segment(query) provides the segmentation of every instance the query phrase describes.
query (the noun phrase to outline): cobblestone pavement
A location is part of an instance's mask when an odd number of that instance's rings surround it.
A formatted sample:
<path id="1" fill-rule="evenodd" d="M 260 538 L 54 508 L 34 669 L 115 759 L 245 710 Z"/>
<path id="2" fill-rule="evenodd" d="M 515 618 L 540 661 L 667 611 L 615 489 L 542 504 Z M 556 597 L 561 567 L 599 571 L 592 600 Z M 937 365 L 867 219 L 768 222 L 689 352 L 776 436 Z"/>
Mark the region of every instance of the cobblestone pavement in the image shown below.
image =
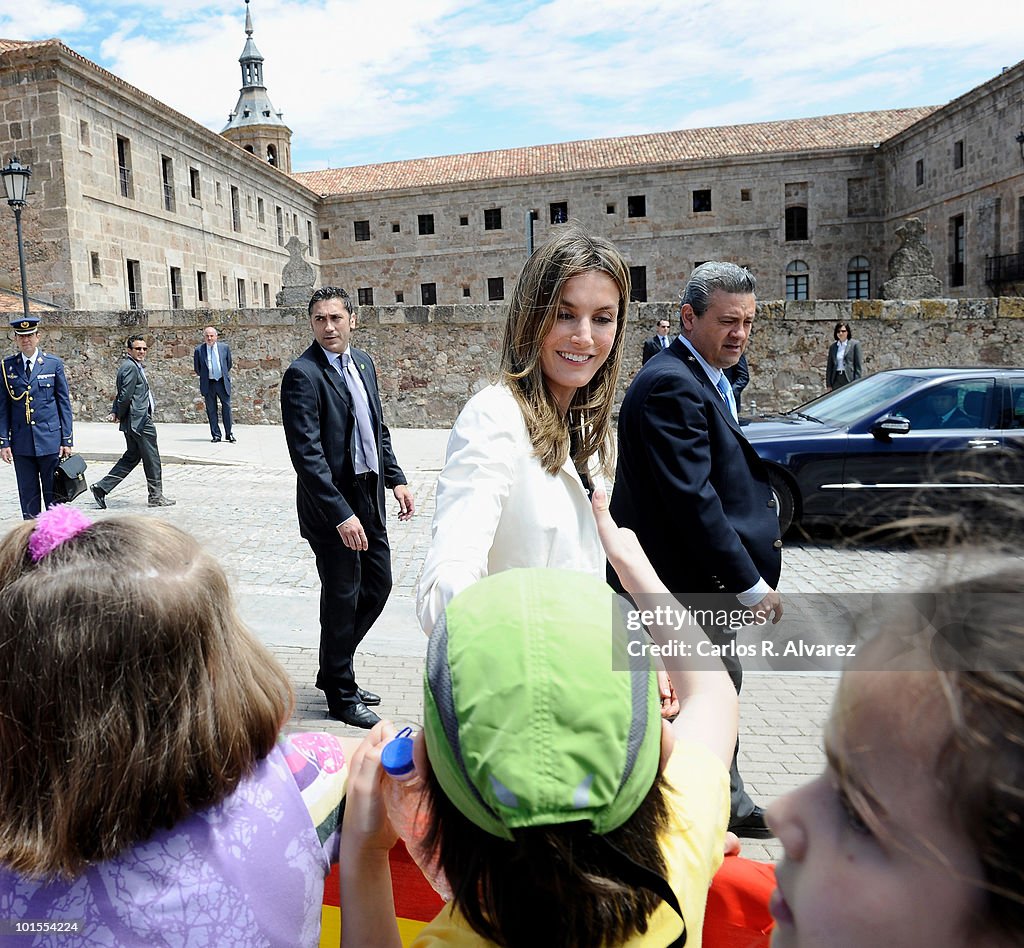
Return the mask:
<path id="1" fill-rule="evenodd" d="M 109 495 L 107 512 L 97 511 L 88 493 L 75 502 L 96 517 L 127 513 L 166 519 L 195 534 L 223 563 L 232 580 L 244 618 L 283 663 L 294 683 L 297 702 L 291 726 L 354 735 L 360 733 L 327 719 L 322 694 L 312 687 L 317 659 L 319 582 L 311 552 L 298 533 L 294 501 L 295 483 L 279 428 L 238 427 L 239 447 L 209 444 L 203 425 L 159 425 L 166 494 L 178 501 L 175 507 L 149 510 L 141 468 Z M 422 709 L 421 680 L 426 641 L 416 624 L 413 603 L 418 571 L 429 540 L 436 477 L 446 433 L 393 431 L 395 447 L 417 501 L 417 516 L 405 524 L 389 519 L 396 586 L 384 615 L 368 636 L 356 659 L 361 684 L 383 694 L 382 714 L 404 722 L 417 723 Z M 835 674 L 747 672 L 741 703 L 741 771 L 755 800 L 764 804 L 804 782 L 822 769 L 821 734 L 838 678 Z M 942 561 L 936 554 L 917 550 L 846 544 L 821 538 L 787 543 L 781 589 L 785 597 L 804 593 L 883 592 L 928 582 Z M 123 440 L 113 425 L 76 425 L 77 442 L 89 463 L 89 481 L 99 480 L 123 449 Z M 10 529 L 20 518 L 13 468 L 0 464 L 0 527 Z M 753 858 L 777 858 L 779 846 L 748 841 L 743 852 Z"/>

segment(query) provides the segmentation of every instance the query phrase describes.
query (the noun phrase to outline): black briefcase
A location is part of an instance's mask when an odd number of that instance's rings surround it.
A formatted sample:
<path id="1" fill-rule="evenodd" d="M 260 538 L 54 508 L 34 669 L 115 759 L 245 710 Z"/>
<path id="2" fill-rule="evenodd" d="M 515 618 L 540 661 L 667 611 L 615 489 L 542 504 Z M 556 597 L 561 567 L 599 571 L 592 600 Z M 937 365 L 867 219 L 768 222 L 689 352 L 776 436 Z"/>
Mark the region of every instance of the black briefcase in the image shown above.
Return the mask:
<path id="1" fill-rule="evenodd" d="M 55 471 L 53 481 L 53 500 L 54 504 L 63 503 L 68 503 L 76 498 L 87 489 L 85 474 L 87 467 L 86 463 L 80 455 L 71 455 L 61 460 Z"/>

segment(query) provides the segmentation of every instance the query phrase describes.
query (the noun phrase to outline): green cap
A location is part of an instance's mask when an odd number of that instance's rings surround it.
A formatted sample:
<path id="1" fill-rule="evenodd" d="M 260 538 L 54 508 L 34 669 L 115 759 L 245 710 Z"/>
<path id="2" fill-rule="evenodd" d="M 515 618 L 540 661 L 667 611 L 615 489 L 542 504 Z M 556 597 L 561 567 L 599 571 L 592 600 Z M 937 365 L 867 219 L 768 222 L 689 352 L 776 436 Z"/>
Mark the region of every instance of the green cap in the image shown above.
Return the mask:
<path id="1" fill-rule="evenodd" d="M 470 821 L 495 836 L 511 839 L 511 829 L 586 820 L 599 835 L 619 827 L 635 812 L 653 784 L 660 761 L 661 721 L 657 683 L 648 656 L 628 657 L 627 642 L 643 638 L 643 631 L 629 632 L 624 618 L 628 604 L 600 580 L 582 573 L 541 569 L 516 569 L 486 577 L 452 599 L 430 637 L 425 674 L 425 740 L 431 766 L 447 796 Z"/>

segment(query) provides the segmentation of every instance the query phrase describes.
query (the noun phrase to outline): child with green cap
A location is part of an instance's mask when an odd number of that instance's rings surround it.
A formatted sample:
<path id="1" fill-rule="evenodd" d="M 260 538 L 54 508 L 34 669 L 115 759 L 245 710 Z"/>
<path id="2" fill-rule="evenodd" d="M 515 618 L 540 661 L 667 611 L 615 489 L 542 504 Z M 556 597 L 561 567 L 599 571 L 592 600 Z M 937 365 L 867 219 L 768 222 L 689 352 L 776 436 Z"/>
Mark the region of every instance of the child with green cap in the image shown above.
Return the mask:
<path id="1" fill-rule="evenodd" d="M 672 724 L 661 722 L 658 687 L 650 659 L 651 641 L 678 654 L 695 654 L 704 634 L 678 607 L 668 616 L 669 597 L 631 531 L 618 529 L 607 514 L 607 498 L 598 490 L 593 501 L 599 532 L 609 559 L 640 610 L 649 609 L 661 618 L 646 634 L 631 607 L 596 578 L 564 570 L 512 569 L 483 579 L 450 600 L 430 639 L 424 685 L 425 725 L 415 742 L 416 769 L 423 776 L 431 827 L 424 843 L 435 853 L 454 893 L 453 900 L 417 937 L 413 946 L 634 946 L 699 945 L 708 885 L 722 858 L 729 808 L 728 771 L 737 728 L 737 696 L 718 658 L 670 671 L 683 710 Z M 395 920 L 387 855 L 396 838 L 385 814 L 380 752 L 395 730 L 387 721 L 376 726 L 353 758 L 341 846 L 342 947 L 401 946 Z"/>

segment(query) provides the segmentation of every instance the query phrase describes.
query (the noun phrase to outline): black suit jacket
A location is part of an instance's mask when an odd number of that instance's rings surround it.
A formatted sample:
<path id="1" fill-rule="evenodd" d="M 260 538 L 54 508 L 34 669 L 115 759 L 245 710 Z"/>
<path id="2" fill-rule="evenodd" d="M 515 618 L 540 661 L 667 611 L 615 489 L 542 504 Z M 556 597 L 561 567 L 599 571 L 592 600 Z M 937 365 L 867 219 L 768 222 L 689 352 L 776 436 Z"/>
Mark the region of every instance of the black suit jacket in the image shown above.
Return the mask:
<path id="1" fill-rule="evenodd" d="M 687 593 L 741 592 L 754 586 L 760 576 L 775 589 L 781 572 L 781 550 L 777 514 L 766 469 L 730 414 L 728 406 L 689 349 L 677 337 L 664 355 L 642 368 L 627 390 L 619 415 L 618 463 L 610 510 L 618 525 L 633 529 L 659 575 L 670 591 L 684 598 Z"/>
<path id="2" fill-rule="evenodd" d="M 354 514 L 346 495 L 353 488 L 356 426 L 350 393 L 342 376 L 332 368 L 321 346 L 315 342 L 285 371 L 281 388 L 282 419 L 290 457 L 297 476 L 297 510 L 301 535 L 310 542 L 332 543 L 340 540 L 336 527 Z M 381 523 L 385 521 L 385 489 L 408 483 L 392 451 L 389 429 L 383 424 L 374 363 L 365 351 L 350 347 L 351 355 L 365 386 L 374 420 L 380 475 L 377 480 L 377 500 Z"/>
<path id="3" fill-rule="evenodd" d="M 642 361 L 642 365 L 646 365 L 650 358 L 663 350 L 659 336 L 655 335 L 645 340 L 643 344 Z"/>

